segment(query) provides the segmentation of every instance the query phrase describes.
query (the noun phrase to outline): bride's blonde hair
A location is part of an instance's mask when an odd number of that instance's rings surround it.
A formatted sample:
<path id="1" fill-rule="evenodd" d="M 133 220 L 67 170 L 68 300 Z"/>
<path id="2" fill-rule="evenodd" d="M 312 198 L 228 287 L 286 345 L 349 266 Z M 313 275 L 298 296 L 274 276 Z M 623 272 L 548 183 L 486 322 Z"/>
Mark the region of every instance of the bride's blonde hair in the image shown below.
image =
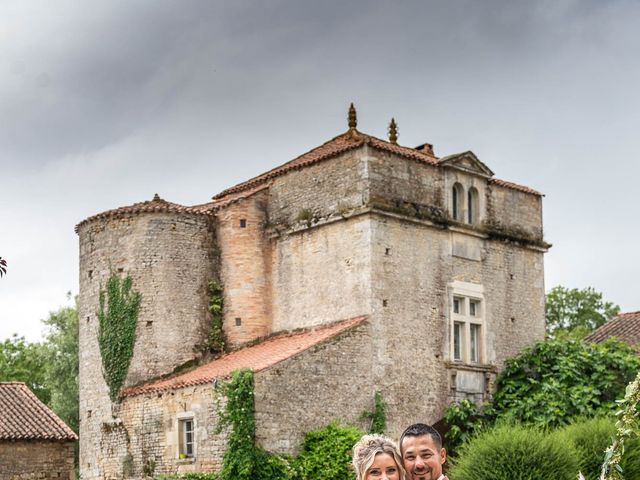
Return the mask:
<path id="1" fill-rule="evenodd" d="M 364 480 L 366 473 L 373 463 L 376 455 L 382 453 L 390 455 L 394 460 L 398 468 L 401 480 L 405 480 L 405 473 L 400 455 L 396 443 L 392 440 L 382 435 L 372 434 L 365 435 L 353 446 L 353 455 L 352 464 L 355 471 L 357 480 Z"/>

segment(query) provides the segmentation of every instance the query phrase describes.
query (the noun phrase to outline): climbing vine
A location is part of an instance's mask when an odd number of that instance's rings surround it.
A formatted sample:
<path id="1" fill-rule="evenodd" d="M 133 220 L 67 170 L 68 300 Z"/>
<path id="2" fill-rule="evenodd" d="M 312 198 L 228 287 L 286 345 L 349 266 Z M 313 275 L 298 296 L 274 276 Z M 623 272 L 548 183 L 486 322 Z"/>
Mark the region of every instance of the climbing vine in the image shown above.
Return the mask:
<path id="1" fill-rule="evenodd" d="M 363 411 L 361 415 L 361 420 L 369 420 L 370 422 L 369 433 L 384 434 L 386 427 L 386 405 L 382 398 L 381 392 L 376 391 L 374 397 L 374 407 L 373 411 Z"/>
<path id="2" fill-rule="evenodd" d="M 99 296 L 99 308 L 97 312 L 99 323 L 98 341 L 101 355 L 104 374 L 112 401 L 116 401 L 127 374 L 135 343 L 136 327 L 141 297 L 140 293 L 132 290 L 132 280 L 130 276 L 122 279 L 113 271 L 107 281 L 106 290 L 100 289 Z"/>
<path id="3" fill-rule="evenodd" d="M 208 285 L 208 294 L 209 298 L 208 309 L 212 317 L 211 328 L 209 336 L 209 348 L 212 353 L 223 353 L 225 346 L 223 328 L 223 289 L 222 285 L 214 281 L 210 281 Z"/>
<path id="4" fill-rule="evenodd" d="M 224 385 L 224 393 L 228 401 L 223 410 L 219 412 L 218 434 L 222 429 L 230 427 L 226 450 L 224 454 L 221 475 L 222 480 L 264 480 L 276 478 L 284 480 L 292 478 L 293 470 L 286 459 L 275 455 L 271 455 L 257 445 L 255 441 L 254 394 L 253 371 L 246 369 L 233 371 L 230 381 Z"/>

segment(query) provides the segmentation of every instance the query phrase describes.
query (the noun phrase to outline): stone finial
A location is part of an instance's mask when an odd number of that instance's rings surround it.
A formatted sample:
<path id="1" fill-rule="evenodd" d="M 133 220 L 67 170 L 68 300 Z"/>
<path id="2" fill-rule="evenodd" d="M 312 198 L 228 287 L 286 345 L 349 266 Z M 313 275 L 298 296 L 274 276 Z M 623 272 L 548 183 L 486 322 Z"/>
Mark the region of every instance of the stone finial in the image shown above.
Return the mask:
<path id="1" fill-rule="evenodd" d="M 357 123 L 357 117 L 356 110 L 353 103 L 351 103 L 349 108 L 348 117 L 348 125 L 350 130 L 356 129 Z"/>
<path id="2" fill-rule="evenodd" d="M 398 128 L 394 118 L 392 118 L 388 128 L 388 134 L 389 142 L 393 144 L 397 144 L 398 134 Z"/>

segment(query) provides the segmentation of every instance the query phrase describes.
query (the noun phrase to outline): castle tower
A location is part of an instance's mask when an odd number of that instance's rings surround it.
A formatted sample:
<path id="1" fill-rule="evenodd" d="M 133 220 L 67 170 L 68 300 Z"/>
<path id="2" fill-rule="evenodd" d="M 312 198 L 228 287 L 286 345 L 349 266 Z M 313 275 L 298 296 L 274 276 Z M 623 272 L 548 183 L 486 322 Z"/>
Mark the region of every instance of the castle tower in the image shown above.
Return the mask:
<path id="1" fill-rule="evenodd" d="M 215 230 L 212 216 L 206 211 L 186 207 L 162 200 L 156 195 L 153 200 L 105 212 L 84 220 L 76 227 L 80 246 L 80 309 L 79 313 L 80 371 L 80 433 L 83 438 L 105 436 L 105 426 L 117 421 L 117 410 L 109 399 L 109 390 L 104 379 L 102 358 L 98 341 L 99 327 L 98 312 L 100 291 L 105 289 L 110 275 L 116 275 L 123 280 L 128 276 L 132 278 L 132 290 L 141 294 L 133 354 L 123 387 L 130 386 L 171 372 L 178 367 L 201 356 L 207 350 L 211 325 L 211 316 L 208 311 L 208 282 L 217 279 Z M 87 451 L 93 447 L 85 441 L 81 453 L 82 468 L 88 472 L 105 466 L 90 465 L 98 452 Z"/>

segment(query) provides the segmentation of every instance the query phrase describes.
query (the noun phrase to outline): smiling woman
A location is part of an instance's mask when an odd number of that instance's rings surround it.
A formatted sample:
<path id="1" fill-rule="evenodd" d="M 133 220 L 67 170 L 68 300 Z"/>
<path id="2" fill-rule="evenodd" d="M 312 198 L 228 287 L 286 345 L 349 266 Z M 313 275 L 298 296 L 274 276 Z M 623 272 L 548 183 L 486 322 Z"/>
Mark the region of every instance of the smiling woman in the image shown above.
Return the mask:
<path id="1" fill-rule="evenodd" d="M 353 448 L 353 459 L 352 463 L 355 471 L 357 480 L 374 480 L 378 479 L 387 480 L 404 480 L 406 476 L 396 444 L 390 439 L 381 435 L 364 435 Z"/>

